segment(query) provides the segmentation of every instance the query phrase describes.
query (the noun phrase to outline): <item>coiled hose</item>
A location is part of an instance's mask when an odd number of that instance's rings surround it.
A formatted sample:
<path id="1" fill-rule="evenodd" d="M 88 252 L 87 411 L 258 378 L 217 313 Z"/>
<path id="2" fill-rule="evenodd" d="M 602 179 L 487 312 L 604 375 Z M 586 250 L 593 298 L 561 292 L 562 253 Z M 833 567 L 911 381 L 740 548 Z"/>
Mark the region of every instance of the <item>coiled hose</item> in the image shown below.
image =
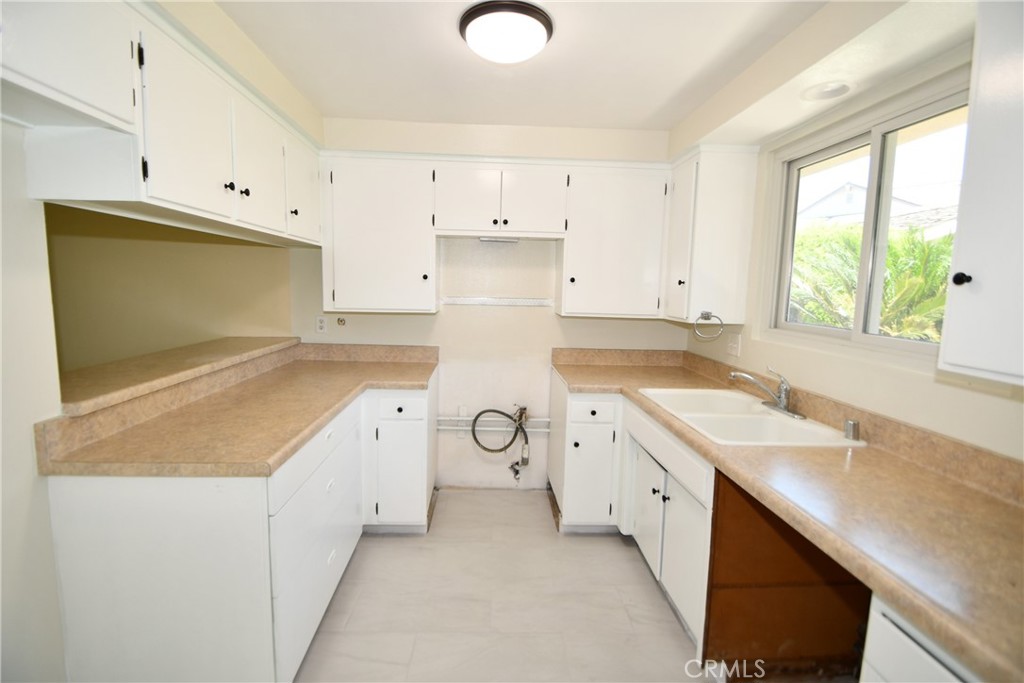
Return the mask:
<path id="1" fill-rule="evenodd" d="M 486 409 L 481 411 L 474 417 L 471 427 L 471 435 L 476 445 L 481 449 L 490 453 L 502 453 L 511 448 L 520 434 L 522 435 L 523 443 L 520 460 L 512 463 L 509 468 L 513 472 L 515 479 L 519 480 L 520 474 L 519 469 L 529 464 L 529 441 L 525 427 L 527 407 L 517 406 L 514 414 L 509 414 L 503 411 L 495 409 Z M 484 445 L 480 440 L 477 434 L 477 423 L 483 416 L 490 414 L 506 418 L 514 427 L 511 438 L 503 445 L 497 448 L 492 448 Z"/>

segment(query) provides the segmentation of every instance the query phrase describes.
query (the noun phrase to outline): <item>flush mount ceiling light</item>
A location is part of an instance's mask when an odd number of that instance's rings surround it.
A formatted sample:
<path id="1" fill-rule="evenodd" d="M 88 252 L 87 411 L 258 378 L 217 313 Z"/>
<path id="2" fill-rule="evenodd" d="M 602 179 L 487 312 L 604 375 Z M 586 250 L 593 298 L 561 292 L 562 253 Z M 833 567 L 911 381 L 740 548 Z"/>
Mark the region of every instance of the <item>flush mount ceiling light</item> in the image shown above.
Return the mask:
<path id="1" fill-rule="evenodd" d="M 524 61 L 540 53 L 553 34 L 553 25 L 547 13 L 532 4 L 515 0 L 490 0 L 470 7 L 462 16 L 459 25 L 460 34 L 472 51 L 484 58 L 495 63 L 510 64 Z"/>
<path id="2" fill-rule="evenodd" d="M 803 91 L 801 98 L 808 101 L 816 101 L 834 99 L 842 96 L 848 93 L 851 89 L 849 84 L 841 81 L 834 81 L 817 84 Z"/>

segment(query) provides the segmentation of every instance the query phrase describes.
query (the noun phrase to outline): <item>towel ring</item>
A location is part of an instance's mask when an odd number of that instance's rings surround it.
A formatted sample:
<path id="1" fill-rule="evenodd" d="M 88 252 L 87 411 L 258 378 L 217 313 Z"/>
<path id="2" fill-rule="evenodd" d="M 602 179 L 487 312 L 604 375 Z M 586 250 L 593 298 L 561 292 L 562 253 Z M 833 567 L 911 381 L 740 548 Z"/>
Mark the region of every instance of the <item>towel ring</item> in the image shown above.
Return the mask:
<path id="1" fill-rule="evenodd" d="M 698 337 L 702 339 L 713 340 L 719 338 L 722 334 L 724 330 L 724 322 L 719 316 L 715 315 L 709 311 L 702 311 L 697 319 L 693 324 L 693 333 Z M 718 322 L 718 328 L 713 334 L 702 334 L 699 329 L 698 321 L 709 321 L 715 318 Z"/>

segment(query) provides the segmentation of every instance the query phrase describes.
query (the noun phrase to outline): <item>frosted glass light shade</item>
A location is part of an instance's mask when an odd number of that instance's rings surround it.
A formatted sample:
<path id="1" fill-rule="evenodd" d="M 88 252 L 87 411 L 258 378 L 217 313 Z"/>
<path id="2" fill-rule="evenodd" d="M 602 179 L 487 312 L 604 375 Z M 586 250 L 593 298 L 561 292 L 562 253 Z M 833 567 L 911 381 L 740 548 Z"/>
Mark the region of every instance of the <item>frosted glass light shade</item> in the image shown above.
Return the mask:
<path id="1" fill-rule="evenodd" d="M 549 16 L 539 8 L 524 2 L 496 0 L 475 5 L 465 12 L 460 22 L 460 32 L 471 50 L 489 61 L 505 64 L 522 62 L 538 54 L 544 47 L 552 35 L 552 25 Z"/>

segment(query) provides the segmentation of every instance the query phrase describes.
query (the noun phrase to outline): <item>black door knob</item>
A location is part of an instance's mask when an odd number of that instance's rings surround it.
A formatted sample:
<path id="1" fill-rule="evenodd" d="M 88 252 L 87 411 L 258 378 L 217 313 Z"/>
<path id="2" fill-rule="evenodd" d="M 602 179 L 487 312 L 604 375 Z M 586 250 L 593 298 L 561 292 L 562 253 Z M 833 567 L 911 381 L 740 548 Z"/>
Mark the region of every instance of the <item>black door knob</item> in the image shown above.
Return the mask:
<path id="1" fill-rule="evenodd" d="M 228 183 L 224 184 L 224 188 L 229 190 L 234 191 L 236 186 L 235 185 L 233 181 Z"/>
<path id="2" fill-rule="evenodd" d="M 660 490 L 655 488 L 652 488 L 651 491 L 652 495 L 656 495 L 660 493 Z"/>
<path id="3" fill-rule="evenodd" d="M 580 445 L 579 442 L 574 442 L 573 444 L 574 448 L 579 448 Z"/>
<path id="4" fill-rule="evenodd" d="M 422 277 L 423 280 L 428 280 L 428 274 L 423 274 Z"/>
<path id="5" fill-rule="evenodd" d="M 239 193 L 245 196 L 250 196 L 250 192 L 249 188 L 246 188 L 242 190 Z"/>
<path id="6" fill-rule="evenodd" d="M 289 212 L 293 215 L 298 217 L 299 213 L 298 209 L 294 209 Z"/>
<path id="7" fill-rule="evenodd" d="M 508 219 L 503 219 L 502 222 L 503 225 L 507 225 L 508 223 Z"/>
<path id="8" fill-rule="evenodd" d="M 596 410 L 591 410 L 590 413 L 592 416 L 596 416 L 597 412 Z"/>
<path id="9" fill-rule="evenodd" d="M 962 272 L 958 272 L 953 275 L 952 280 L 953 284 L 958 286 L 966 283 L 970 283 L 973 279 L 971 275 L 966 274 Z"/>
<path id="10" fill-rule="evenodd" d="M 492 222 L 493 225 L 497 225 L 499 221 L 498 220 L 496 217 Z"/>
<path id="11" fill-rule="evenodd" d="M 575 277 L 570 277 L 569 279 L 570 283 L 575 283 L 576 280 Z"/>
<path id="12" fill-rule="evenodd" d="M 662 495 L 662 501 L 664 502 L 668 502 L 670 499 L 670 497 L 666 495 Z"/>
<path id="13" fill-rule="evenodd" d="M 678 285 L 680 285 L 680 286 L 685 284 L 685 281 L 681 280 L 678 280 Z"/>
<path id="14" fill-rule="evenodd" d="M 403 407 L 400 406 L 396 408 L 398 413 L 402 413 L 403 411 Z"/>

